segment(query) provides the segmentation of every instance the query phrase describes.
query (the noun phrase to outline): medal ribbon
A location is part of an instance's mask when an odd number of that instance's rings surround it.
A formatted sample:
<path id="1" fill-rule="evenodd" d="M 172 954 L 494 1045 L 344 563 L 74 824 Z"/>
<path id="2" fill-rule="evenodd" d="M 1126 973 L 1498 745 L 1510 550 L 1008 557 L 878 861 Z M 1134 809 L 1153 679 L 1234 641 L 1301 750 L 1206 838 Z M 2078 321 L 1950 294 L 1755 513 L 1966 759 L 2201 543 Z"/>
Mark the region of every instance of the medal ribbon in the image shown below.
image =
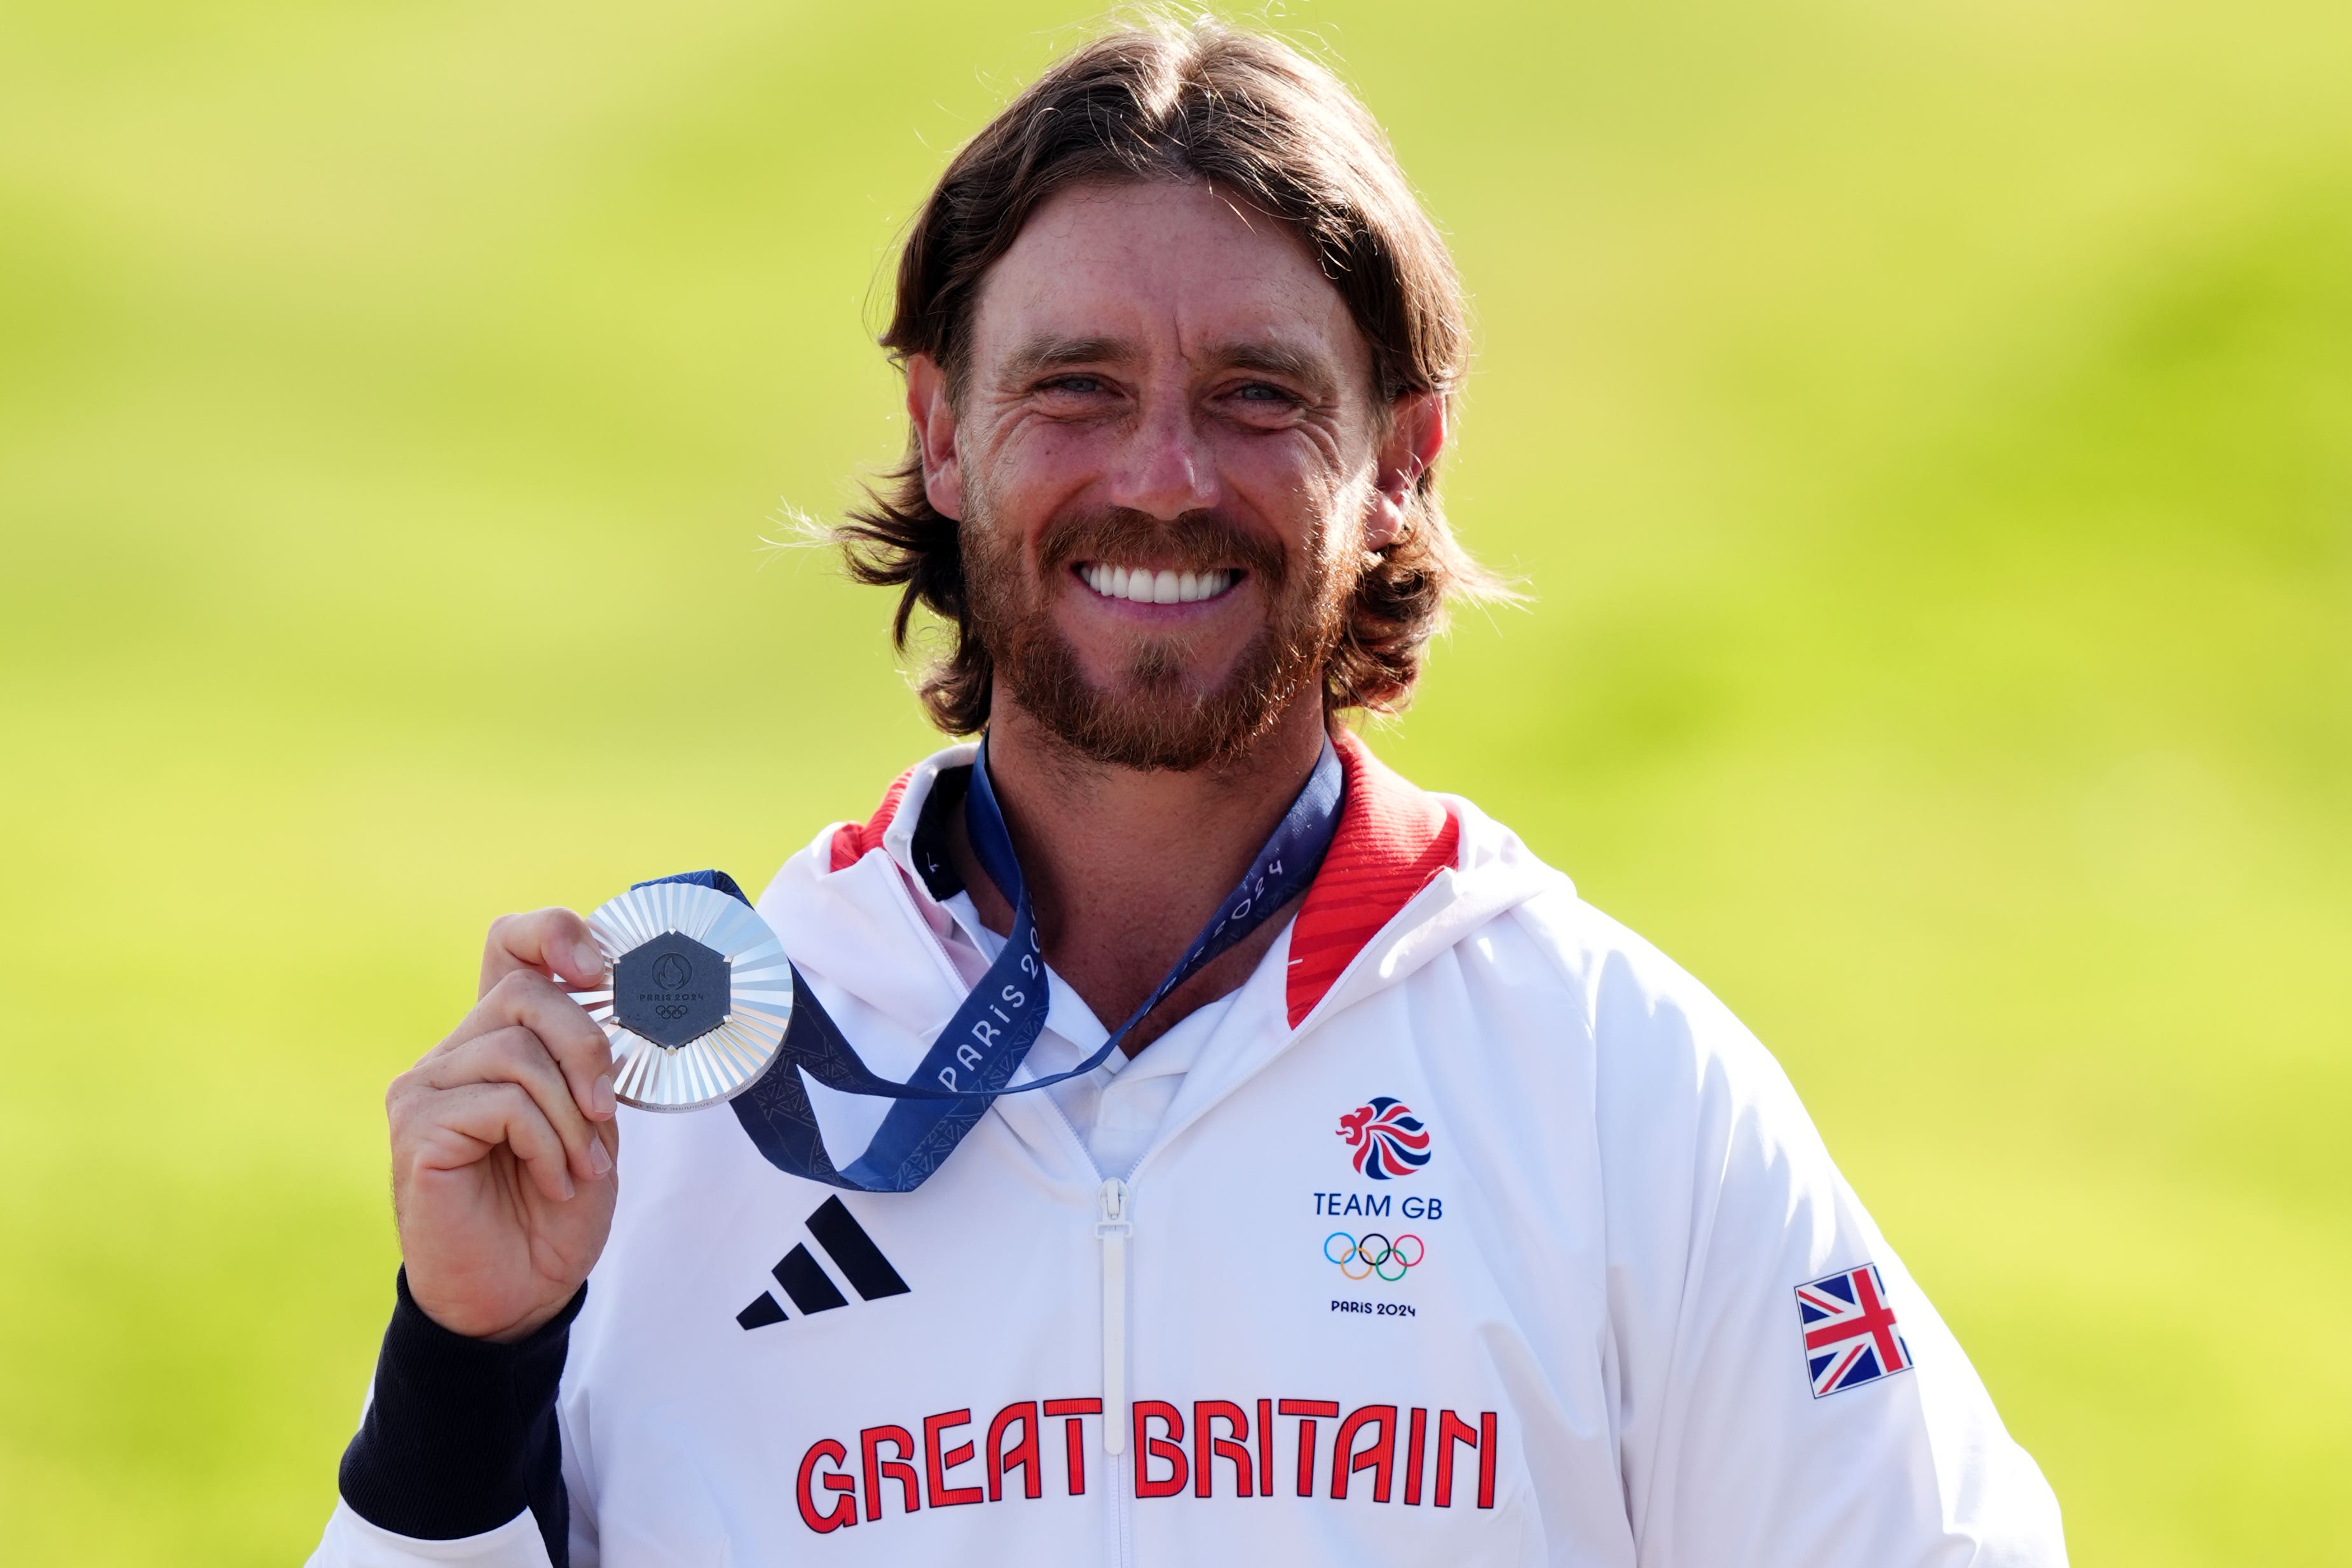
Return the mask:
<path id="1" fill-rule="evenodd" d="M 1013 920 L 1002 950 L 904 1083 L 882 1078 L 866 1066 L 795 967 L 793 1016 L 775 1059 L 755 1084 L 730 1103 L 740 1122 L 762 1156 L 788 1174 L 854 1191 L 911 1192 L 938 1168 L 999 1095 L 1041 1089 L 1091 1072 L 1118 1051 L 1137 1023 L 1202 967 L 1243 940 L 1312 881 L 1337 829 L 1344 772 L 1328 739 L 1315 768 L 1246 873 L 1151 995 L 1078 1067 L 1007 1088 L 1008 1082 L 1043 1030 L 1050 1009 L 1050 982 L 1036 934 L 1032 902 L 987 772 L 985 742 L 974 763 L 964 803 L 967 831 L 980 865 L 1013 906 Z M 895 1101 L 863 1155 L 839 1170 L 826 1153 L 802 1073 L 830 1089 Z M 691 881 L 743 897 L 730 878 L 706 871 L 670 880 Z"/>

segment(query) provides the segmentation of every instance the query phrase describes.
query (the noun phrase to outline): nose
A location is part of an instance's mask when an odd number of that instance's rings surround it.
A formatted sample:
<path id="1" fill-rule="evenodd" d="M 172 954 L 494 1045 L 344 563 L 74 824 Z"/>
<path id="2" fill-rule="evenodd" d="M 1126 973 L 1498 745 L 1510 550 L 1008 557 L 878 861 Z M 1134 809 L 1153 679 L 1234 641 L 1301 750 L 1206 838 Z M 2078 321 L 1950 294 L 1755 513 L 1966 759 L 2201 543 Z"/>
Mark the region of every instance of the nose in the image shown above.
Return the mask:
<path id="1" fill-rule="evenodd" d="M 1152 400 L 1134 423 L 1107 476 L 1108 498 L 1116 506 L 1167 521 L 1212 507 L 1217 500 L 1218 487 L 1213 456 L 1182 397 L 1165 397 Z"/>

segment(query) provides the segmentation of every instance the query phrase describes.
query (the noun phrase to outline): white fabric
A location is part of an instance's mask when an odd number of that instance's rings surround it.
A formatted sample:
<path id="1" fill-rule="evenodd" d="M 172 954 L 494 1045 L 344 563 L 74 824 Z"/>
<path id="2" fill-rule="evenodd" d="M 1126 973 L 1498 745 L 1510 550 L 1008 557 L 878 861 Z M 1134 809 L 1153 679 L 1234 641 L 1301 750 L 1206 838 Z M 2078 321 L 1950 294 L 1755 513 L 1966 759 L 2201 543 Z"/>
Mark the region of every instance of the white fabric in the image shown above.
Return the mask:
<path id="1" fill-rule="evenodd" d="M 449 1541 L 424 1541 L 394 1534 L 368 1521 L 339 1500 L 318 1547 L 308 1561 L 309 1568 L 405 1568 L 419 1563 L 511 1564 L 515 1568 L 551 1568 L 546 1546 L 531 1515 L 527 1511 L 492 1531 Z"/>
<path id="2" fill-rule="evenodd" d="M 1286 1013 L 1288 932 L 1145 1095 L 1110 1114 L 1122 1085 L 1181 1030 L 1094 1090 L 1091 1136 L 1044 1092 L 1001 1099 L 932 1180 L 912 1195 L 843 1197 L 910 1290 L 868 1301 L 745 1331 L 734 1314 L 778 1283 L 768 1272 L 833 1193 L 771 1168 L 726 1111 L 625 1117 L 620 1213 L 572 1339 L 560 1406 L 575 1566 L 747 1563 L 1475 1563 L 1732 1568 L 2044 1568 L 2065 1561 L 2056 1504 L 2032 1461 L 2006 1435 L 1975 1372 L 1838 1172 L 1777 1064 L 1709 994 L 1464 801 L 1446 800 L 1462 830 L 1458 859 L 1381 929 L 1295 1030 Z M 872 1067 L 903 1078 L 963 994 L 948 913 L 907 869 L 911 822 L 938 768 L 969 759 L 966 747 L 919 768 L 881 852 L 831 873 L 829 832 L 785 864 L 759 907 Z M 1879 1268 L 1914 1369 L 1815 1398 L 1794 1288 L 1868 1262 Z M 1339 1119 L 1380 1096 L 1402 1102 L 1432 1136 L 1426 1167 L 1379 1182 L 1355 1173 Z M 1374 1229 L 1422 1239 L 1421 1261 L 1394 1283 L 1344 1277 L 1329 1237 Z M 1042 1401 L 1103 1398 L 1106 1305 L 1123 1327 L 1126 1453 L 1107 1452 L 1107 1416 L 1046 1416 Z M 1124 1294 L 1108 1301 L 1103 1177 L 1141 1139 L 1124 1180 Z M 983 1448 L 997 1418 L 1005 1448 L 1034 1427 L 1034 1465 L 1005 1472 L 993 1501 Z M 405 1558 L 362 1557 L 333 1524 L 315 1563 L 448 1561 L 446 1543 Z M 537 1565 L 538 1540 L 503 1533 L 460 1561 Z M 1076 1053 L 1091 1036 L 1056 1003 L 1052 1050 Z M 825 1131 L 867 1109 L 814 1096 Z M 1068 1465 L 1067 1422 L 1076 1421 L 1084 1489 Z M 1342 1423 L 1360 1468 L 1332 1463 Z M 1181 1456 L 1189 1484 L 1159 1496 Z"/>

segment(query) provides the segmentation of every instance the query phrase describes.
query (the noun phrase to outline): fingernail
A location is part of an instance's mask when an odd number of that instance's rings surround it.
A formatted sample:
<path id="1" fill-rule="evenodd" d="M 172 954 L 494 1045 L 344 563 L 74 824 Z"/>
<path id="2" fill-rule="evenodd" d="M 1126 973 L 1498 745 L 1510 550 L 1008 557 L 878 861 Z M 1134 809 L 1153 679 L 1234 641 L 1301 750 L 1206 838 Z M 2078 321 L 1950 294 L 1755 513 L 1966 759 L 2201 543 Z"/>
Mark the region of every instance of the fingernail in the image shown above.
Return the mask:
<path id="1" fill-rule="evenodd" d="M 573 956 L 573 969 L 576 976 L 583 978 L 593 978 L 601 976 L 604 967 L 602 956 L 596 947 L 584 942 L 575 945 Z"/>
<path id="2" fill-rule="evenodd" d="M 610 1172 L 613 1163 L 601 1139 L 592 1138 L 588 1154 L 588 1162 L 597 1176 L 602 1177 Z"/>
<path id="3" fill-rule="evenodd" d="M 602 1074 L 591 1084 L 592 1113 L 600 1117 L 611 1116 L 614 1112 L 616 1104 L 612 1077 L 608 1074 Z"/>
<path id="4" fill-rule="evenodd" d="M 567 1172 L 562 1174 L 562 1197 L 568 1201 L 575 1196 L 576 1189 L 573 1182 Z"/>

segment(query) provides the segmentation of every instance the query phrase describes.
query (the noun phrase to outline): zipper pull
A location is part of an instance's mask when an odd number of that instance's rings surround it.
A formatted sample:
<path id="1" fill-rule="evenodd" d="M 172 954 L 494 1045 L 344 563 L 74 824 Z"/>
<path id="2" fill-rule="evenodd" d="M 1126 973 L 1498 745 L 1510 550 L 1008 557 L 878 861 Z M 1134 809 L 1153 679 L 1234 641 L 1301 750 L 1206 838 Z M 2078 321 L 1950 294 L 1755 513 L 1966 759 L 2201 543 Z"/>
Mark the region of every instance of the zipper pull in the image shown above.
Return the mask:
<path id="1" fill-rule="evenodd" d="M 1126 1451 L 1129 1414 L 1126 1389 L 1126 1246 L 1132 1228 L 1126 1218 L 1127 1188 L 1121 1178 L 1106 1179 L 1099 1190 L 1099 1217 L 1095 1229 L 1102 1246 L 1104 1448 L 1112 1457 Z"/>

